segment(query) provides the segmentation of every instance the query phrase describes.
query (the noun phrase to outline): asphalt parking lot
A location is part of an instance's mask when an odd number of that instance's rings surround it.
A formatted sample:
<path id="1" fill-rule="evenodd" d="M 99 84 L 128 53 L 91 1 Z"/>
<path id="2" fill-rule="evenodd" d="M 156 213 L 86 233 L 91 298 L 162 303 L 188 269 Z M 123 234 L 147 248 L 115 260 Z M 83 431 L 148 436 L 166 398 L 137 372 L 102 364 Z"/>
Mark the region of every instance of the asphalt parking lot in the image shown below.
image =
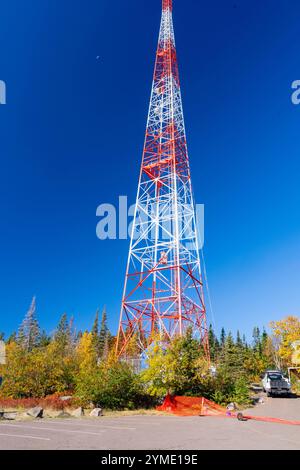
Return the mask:
<path id="1" fill-rule="evenodd" d="M 300 426 L 296 426 L 254 421 L 241 422 L 236 419 L 213 417 L 180 417 L 160 415 L 137 415 L 132 416 L 73 419 L 44 419 L 36 421 L 0 422 L 0 450 L 43 449 L 60 450 L 64 449 L 79 450 L 136 450 L 140 449 L 167 450 L 233 449 L 300 449 Z M 266 403 L 248 411 L 249 413 L 264 416 L 273 416 L 287 419 L 300 420 L 300 398 L 296 399 L 268 399 Z"/>

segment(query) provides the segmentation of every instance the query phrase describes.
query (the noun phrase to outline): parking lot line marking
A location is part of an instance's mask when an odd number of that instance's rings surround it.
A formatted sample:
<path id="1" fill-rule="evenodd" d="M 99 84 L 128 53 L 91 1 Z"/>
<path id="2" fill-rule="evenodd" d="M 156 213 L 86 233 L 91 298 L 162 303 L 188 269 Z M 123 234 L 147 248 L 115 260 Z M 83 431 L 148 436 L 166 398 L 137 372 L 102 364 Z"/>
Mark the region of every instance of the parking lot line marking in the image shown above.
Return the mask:
<path id="1" fill-rule="evenodd" d="M 22 428 L 36 430 L 45 430 L 55 432 L 75 433 L 85 434 L 94 435 L 100 435 L 100 433 L 104 433 L 107 431 L 103 430 L 99 430 L 99 432 L 98 433 L 86 431 L 74 430 L 62 429 L 43 427 L 39 425 L 37 426 L 20 425 L 8 424 L 3 424 L 3 426 L 10 426 L 10 427 L 22 429 Z"/>
<path id="2" fill-rule="evenodd" d="M 114 426 L 109 426 L 105 425 L 104 427 L 102 424 L 101 428 L 102 427 L 106 429 L 124 430 L 136 430 L 136 428 L 134 427 Z"/>
<path id="3" fill-rule="evenodd" d="M 52 439 L 48 438 L 45 438 L 32 436 L 26 435 L 10 434 L 0 433 L 0 436 L 11 437 L 16 438 L 33 439 L 40 440 L 49 441 Z"/>
<path id="4" fill-rule="evenodd" d="M 88 424 L 80 422 L 81 423 L 77 422 L 75 423 L 81 426 L 88 427 L 90 427 L 99 429 L 103 428 L 107 429 L 126 430 L 136 430 L 136 427 L 114 426 L 113 424 L 112 426 L 108 425 L 102 425 L 100 422 L 99 425 L 95 424 Z M 73 422 L 69 422 L 67 423 L 63 423 L 66 424 L 76 424 Z"/>
<path id="5" fill-rule="evenodd" d="M 142 425 L 146 424 L 150 426 L 161 426 L 162 423 L 158 422 L 156 422 L 145 420 L 129 420 L 123 423 L 128 426 L 133 425 L 143 424 Z M 118 422 L 120 424 L 124 424 L 119 422 Z M 111 424 L 114 425 L 114 423 Z"/>

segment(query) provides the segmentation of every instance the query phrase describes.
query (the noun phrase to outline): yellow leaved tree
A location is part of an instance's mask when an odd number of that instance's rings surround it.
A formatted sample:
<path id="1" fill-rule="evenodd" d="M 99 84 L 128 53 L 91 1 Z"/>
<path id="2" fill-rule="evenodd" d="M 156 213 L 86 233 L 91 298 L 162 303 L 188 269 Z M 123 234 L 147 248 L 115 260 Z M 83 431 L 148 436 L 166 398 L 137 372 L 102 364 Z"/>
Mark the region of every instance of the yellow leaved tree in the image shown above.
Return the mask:
<path id="1" fill-rule="evenodd" d="M 84 332 L 81 338 L 77 347 L 77 356 L 80 370 L 84 370 L 88 369 L 97 365 L 97 353 L 95 347 L 93 338 L 93 334 L 88 332 Z"/>
<path id="2" fill-rule="evenodd" d="M 300 340 L 300 318 L 296 316 L 288 316 L 280 321 L 274 321 L 270 324 L 272 331 L 274 339 L 274 343 L 276 347 L 277 353 L 282 362 L 282 365 L 287 366 L 292 365 L 293 355 L 295 353 L 294 344 L 295 341 Z"/>

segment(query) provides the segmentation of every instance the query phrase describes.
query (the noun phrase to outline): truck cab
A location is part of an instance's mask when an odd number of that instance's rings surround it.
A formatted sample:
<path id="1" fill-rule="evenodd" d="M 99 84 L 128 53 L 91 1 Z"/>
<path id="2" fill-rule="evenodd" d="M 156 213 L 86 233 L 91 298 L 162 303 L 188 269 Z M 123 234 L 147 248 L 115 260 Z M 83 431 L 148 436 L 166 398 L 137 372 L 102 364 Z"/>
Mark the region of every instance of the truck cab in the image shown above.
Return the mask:
<path id="1" fill-rule="evenodd" d="M 270 370 L 266 371 L 262 379 L 263 390 L 267 393 L 267 396 L 278 395 L 283 395 L 288 396 L 291 391 L 291 385 L 288 379 L 284 377 L 283 372 L 276 370 Z"/>

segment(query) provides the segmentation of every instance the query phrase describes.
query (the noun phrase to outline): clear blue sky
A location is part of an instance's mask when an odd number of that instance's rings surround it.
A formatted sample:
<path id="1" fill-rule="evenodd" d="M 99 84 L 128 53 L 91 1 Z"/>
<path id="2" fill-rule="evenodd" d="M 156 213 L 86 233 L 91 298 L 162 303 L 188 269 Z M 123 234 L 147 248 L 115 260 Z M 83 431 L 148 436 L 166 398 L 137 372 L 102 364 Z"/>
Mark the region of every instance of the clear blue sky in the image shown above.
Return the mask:
<path id="1" fill-rule="evenodd" d="M 1 160 L 0 183 L 0 330 L 9 333 L 20 324 L 33 295 L 37 296 L 38 313 L 41 326 L 52 332 L 62 313 L 74 314 L 77 328 L 90 327 L 97 307 L 107 305 L 110 327 L 116 332 L 129 241 L 101 241 L 96 238 L 96 207 L 103 202 L 117 203 L 118 195 L 127 195 L 134 203 L 142 149 L 160 17 L 161 0 L 26 0 L 4 0 L 1 4 L 0 53 L 0 79 L 7 82 L 7 106 L 0 106 L 0 150 Z M 270 320 L 300 313 L 300 239 L 299 140 L 300 106 L 291 105 L 291 82 L 300 78 L 300 0 L 214 0 L 174 0 L 174 19 L 193 183 L 196 201 L 205 204 L 205 252 L 208 276 L 217 327 L 241 331 L 250 336 L 253 325 L 266 326 Z"/>

